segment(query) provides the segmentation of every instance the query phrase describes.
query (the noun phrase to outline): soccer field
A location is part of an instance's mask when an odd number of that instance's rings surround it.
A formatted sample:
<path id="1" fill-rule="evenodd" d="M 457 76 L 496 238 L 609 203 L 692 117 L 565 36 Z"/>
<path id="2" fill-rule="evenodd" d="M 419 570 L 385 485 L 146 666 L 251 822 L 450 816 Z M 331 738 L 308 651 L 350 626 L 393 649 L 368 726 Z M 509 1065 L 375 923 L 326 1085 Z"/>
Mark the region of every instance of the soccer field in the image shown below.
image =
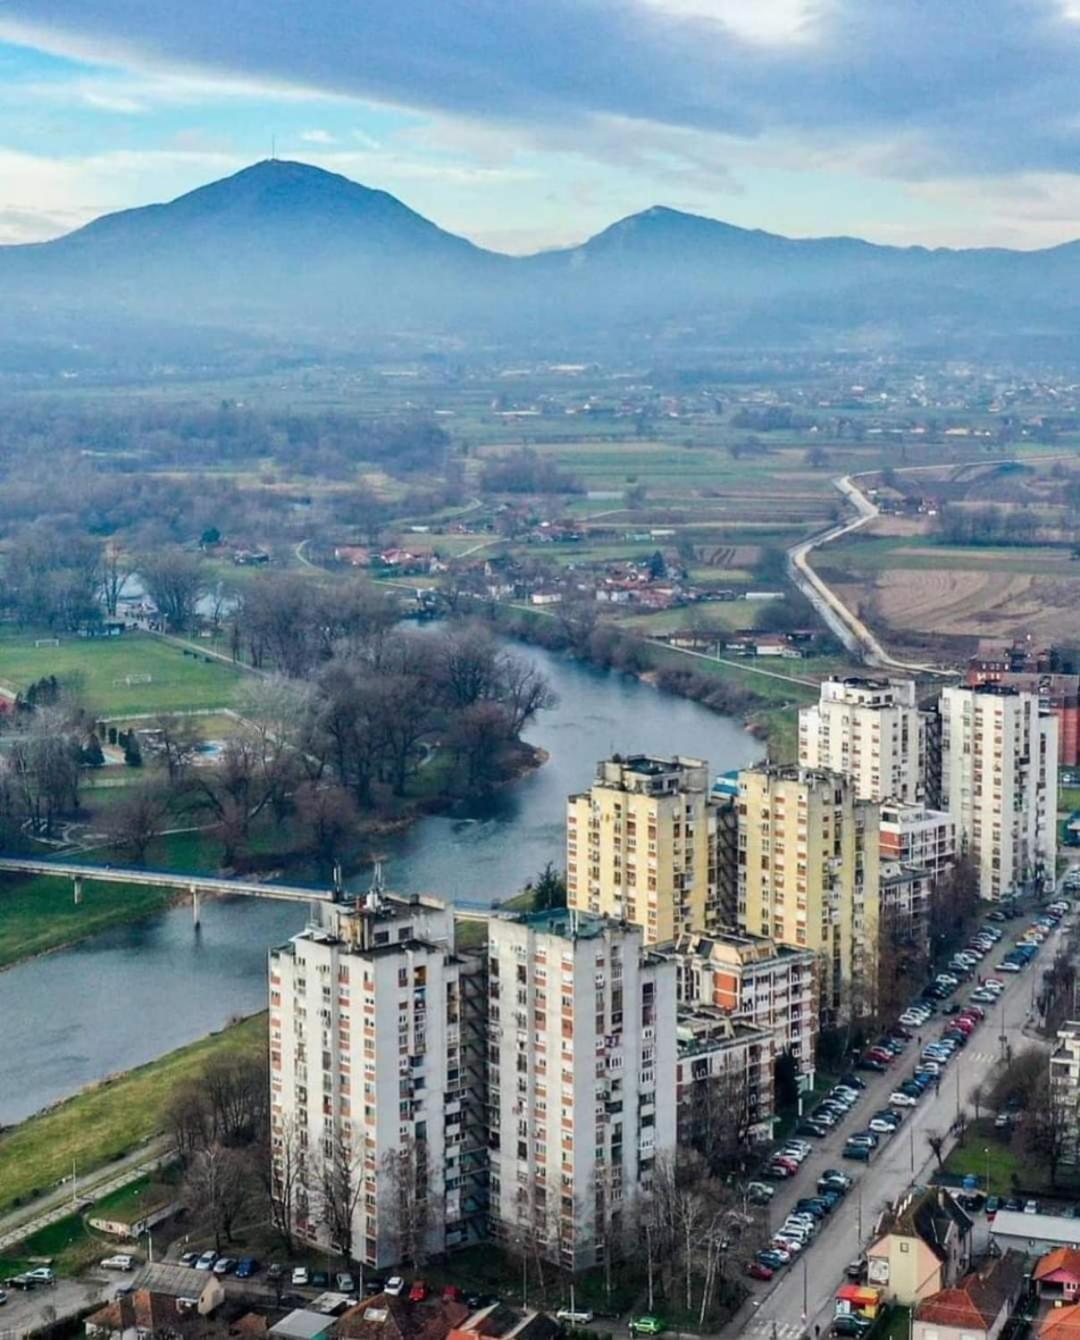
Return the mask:
<path id="1" fill-rule="evenodd" d="M 87 703 L 99 715 L 114 715 L 228 707 L 232 702 L 241 671 L 219 660 L 205 660 L 198 654 L 185 655 L 181 649 L 148 634 L 133 633 L 114 639 L 93 640 L 61 635 L 58 645 L 34 645 L 44 635 L 21 631 L 0 635 L 0 684 L 13 691 L 24 691 L 36 680 L 54 673 L 60 681 L 79 676 Z"/>

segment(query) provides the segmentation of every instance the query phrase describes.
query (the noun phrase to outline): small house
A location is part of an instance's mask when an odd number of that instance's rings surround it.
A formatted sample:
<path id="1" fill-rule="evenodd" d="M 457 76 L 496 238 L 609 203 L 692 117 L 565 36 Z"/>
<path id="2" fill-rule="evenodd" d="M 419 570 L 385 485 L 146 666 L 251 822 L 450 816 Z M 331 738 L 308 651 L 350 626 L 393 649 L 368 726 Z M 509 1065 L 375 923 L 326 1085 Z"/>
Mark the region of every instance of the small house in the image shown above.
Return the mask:
<path id="1" fill-rule="evenodd" d="M 973 1222 L 945 1189 L 935 1188 L 917 1188 L 900 1199 L 880 1220 L 876 1238 L 867 1253 L 869 1283 L 883 1287 L 887 1300 L 910 1306 L 950 1286 L 969 1269 Z"/>
<path id="2" fill-rule="evenodd" d="M 1071 1302 L 1080 1301 L 1080 1250 L 1068 1246 L 1057 1248 L 1043 1256 L 1036 1265 L 1033 1272 L 1033 1281 L 1040 1297 Z"/>

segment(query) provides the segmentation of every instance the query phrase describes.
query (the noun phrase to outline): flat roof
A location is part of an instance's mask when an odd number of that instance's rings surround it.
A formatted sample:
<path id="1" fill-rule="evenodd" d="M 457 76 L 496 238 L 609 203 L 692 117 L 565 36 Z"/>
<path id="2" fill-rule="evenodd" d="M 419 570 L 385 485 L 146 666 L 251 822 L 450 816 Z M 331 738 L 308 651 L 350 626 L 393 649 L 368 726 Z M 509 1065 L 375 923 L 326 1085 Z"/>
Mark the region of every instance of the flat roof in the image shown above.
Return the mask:
<path id="1" fill-rule="evenodd" d="M 1080 1219 L 1073 1219 L 1058 1215 L 1041 1214 L 1029 1214 L 1017 1211 L 999 1210 L 990 1228 L 992 1238 L 1004 1237 L 1029 1240 L 1033 1243 L 1046 1241 L 1071 1246 L 1080 1246 Z"/>

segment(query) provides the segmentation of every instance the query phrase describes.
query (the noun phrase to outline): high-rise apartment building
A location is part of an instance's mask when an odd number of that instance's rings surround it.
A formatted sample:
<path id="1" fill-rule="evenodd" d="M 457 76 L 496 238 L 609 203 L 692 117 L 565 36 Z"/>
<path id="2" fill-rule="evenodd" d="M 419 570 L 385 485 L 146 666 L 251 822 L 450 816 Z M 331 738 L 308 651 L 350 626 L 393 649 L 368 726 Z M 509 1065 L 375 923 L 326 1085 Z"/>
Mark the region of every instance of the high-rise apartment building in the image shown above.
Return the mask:
<path id="1" fill-rule="evenodd" d="M 569 797 L 567 815 L 567 884 L 569 905 L 582 911 L 640 925 L 646 944 L 669 941 L 686 931 L 709 928 L 719 920 L 716 868 L 715 811 L 709 799 L 708 766 L 703 760 L 635 755 L 602 761 L 589 791 Z"/>
<path id="2" fill-rule="evenodd" d="M 808 949 L 799 949 L 744 932 L 729 931 L 708 934 L 696 933 L 681 937 L 672 950 L 678 973 L 678 998 L 681 1006 L 716 1008 L 736 1021 L 771 1036 L 770 1058 L 773 1062 L 785 1050 L 793 1056 L 806 1088 L 813 1085 L 818 1016 L 815 954 Z"/>
<path id="3" fill-rule="evenodd" d="M 433 899 L 374 893 L 357 904 L 321 909 L 322 923 L 310 926 L 269 956 L 272 1169 L 279 1199 L 298 1236 L 318 1245 L 350 1249 L 353 1258 L 376 1268 L 410 1256 L 410 1242 L 419 1241 L 431 1255 L 485 1236 L 487 1163 L 484 1018 L 487 1006 L 483 957 L 455 954 L 452 908 Z"/>
<path id="4" fill-rule="evenodd" d="M 880 845 L 881 861 L 917 867 L 936 877 L 943 875 L 954 864 L 956 857 L 956 825 L 952 815 L 945 811 L 928 809 L 923 806 L 890 802 L 882 804 L 880 812 Z"/>
<path id="5" fill-rule="evenodd" d="M 874 999 L 878 935 L 879 866 L 878 805 L 857 799 L 855 785 L 846 777 L 830 771 L 794 766 L 764 765 L 739 772 L 739 925 L 748 931 L 813 953 L 817 956 L 820 1023 L 824 1028 L 871 1010 Z"/>
<path id="6" fill-rule="evenodd" d="M 748 1146 L 771 1137 L 774 1117 L 774 1058 L 771 1033 L 732 1018 L 727 1012 L 702 1005 L 696 1008 L 680 1007 L 678 1025 L 679 1042 L 676 1075 L 678 1143 L 701 1151 L 744 1155 Z"/>
<path id="7" fill-rule="evenodd" d="M 958 836 L 978 864 L 981 897 L 995 900 L 1030 886 L 1043 877 L 1052 878 L 1055 870 L 1058 748 L 1058 720 L 1041 706 L 1037 695 L 999 684 L 988 683 L 972 687 L 949 687 L 941 693 L 943 803 L 955 820 Z"/>
<path id="8" fill-rule="evenodd" d="M 799 711 L 799 763 L 805 767 L 831 770 L 851 778 L 857 799 L 875 801 L 892 799 L 913 803 L 924 799 L 927 758 L 927 715 L 917 705 L 914 681 L 847 677 L 829 679 L 820 685 L 820 701 Z"/>
<path id="9" fill-rule="evenodd" d="M 598 1263 L 620 1230 L 625 1209 L 649 1183 L 656 1160 L 673 1152 L 676 1141 L 676 975 L 673 961 L 645 949 L 642 930 L 566 908 L 491 921 L 489 928 L 489 994 L 490 1209 L 493 1231 L 505 1241 L 539 1243 L 547 1256 L 574 1270 Z"/>

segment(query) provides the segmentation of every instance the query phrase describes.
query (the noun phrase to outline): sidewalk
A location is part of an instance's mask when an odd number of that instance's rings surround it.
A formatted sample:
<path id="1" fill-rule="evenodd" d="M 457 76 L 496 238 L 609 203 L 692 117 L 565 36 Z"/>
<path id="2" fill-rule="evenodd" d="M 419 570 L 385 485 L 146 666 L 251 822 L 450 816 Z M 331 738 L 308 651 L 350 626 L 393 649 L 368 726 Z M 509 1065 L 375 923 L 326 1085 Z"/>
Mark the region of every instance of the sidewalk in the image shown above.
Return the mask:
<path id="1" fill-rule="evenodd" d="M 173 1152 L 171 1142 L 167 1137 L 158 1137 L 126 1156 L 79 1178 L 74 1189 L 69 1178 L 32 1202 L 23 1205 L 0 1217 L 0 1252 L 70 1214 L 90 1200 L 96 1200 L 161 1167 L 171 1159 Z"/>

